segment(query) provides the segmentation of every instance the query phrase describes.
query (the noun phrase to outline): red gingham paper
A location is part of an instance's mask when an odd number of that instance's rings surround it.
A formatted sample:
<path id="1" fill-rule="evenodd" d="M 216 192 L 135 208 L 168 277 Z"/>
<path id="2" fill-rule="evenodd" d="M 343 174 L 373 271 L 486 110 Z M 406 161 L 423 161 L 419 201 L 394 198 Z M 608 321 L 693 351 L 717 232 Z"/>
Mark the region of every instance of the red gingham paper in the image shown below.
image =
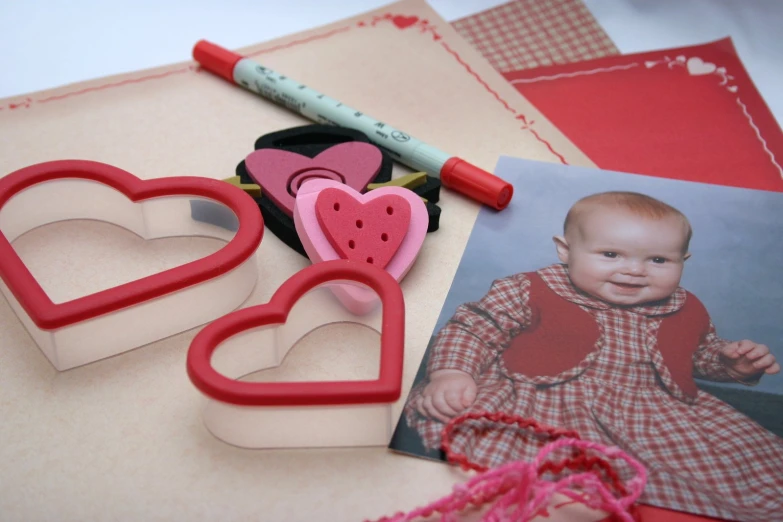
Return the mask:
<path id="1" fill-rule="evenodd" d="M 452 26 L 467 41 L 475 47 L 496 70 L 505 72 L 574 62 L 619 54 L 617 49 L 587 8 L 580 0 L 516 0 L 453 22 Z"/>

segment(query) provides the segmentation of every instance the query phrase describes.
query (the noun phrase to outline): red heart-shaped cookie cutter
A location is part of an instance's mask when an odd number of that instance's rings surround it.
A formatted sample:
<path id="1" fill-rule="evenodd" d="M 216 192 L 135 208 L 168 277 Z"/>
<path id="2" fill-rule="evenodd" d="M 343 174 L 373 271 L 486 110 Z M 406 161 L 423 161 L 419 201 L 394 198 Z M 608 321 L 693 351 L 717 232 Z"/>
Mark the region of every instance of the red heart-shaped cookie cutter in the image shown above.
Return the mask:
<path id="1" fill-rule="evenodd" d="M 311 264 L 284 282 L 267 303 L 232 312 L 205 327 L 192 341 L 187 358 L 187 371 L 192 383 L 208 398 L 204 419 L 209 430 L 224 441 L 244 447 L 375 445 L 388 443 L 392 422 L 390 404 L 400 398 L 403 363 L 404 329 L 405 320 L 403 295 L 397 281 L 385 271 L 367 264 L 346 260 L 335 260 Z M 321 326 L 336 322 L 354 322 L 369 325 L 380 332 L 380 362 L 378 379 L 367 380 L 279 382 L 257 382 L 241 381 L 237 378 L 280 364 L 290 348 L 307 333 Z M 330 283 L 344 285 L 352 282 L 362 284 L 378 294 L 383 307 L 371 314 L 355 315 L 342 306 L 326 286 Z M 296 305 L 302 313 L 294 317 L 291 313 Z M 215 356 L 220 358 L 221 372 L 215 366 Z M 253 335 L 267 336 L 260 343 Z M 287 326 L 293 330 L 276 330 Z"/>
<path id="2" fill-rule="evenodd" d="M 239 189 L 221 181 L 196 177 L 173 177 L 144 180 L 114 166 L 85 160 L 61 160 L 32 165 L 16 171 L 0 179 L 0 278 L 4 284 L 0 288 L 30 333 L 55 367 L 63 370 L 125 351 L 207 322 L 239 306 L 251 292 L 257 276 L 253 256 L 263 237 L 263 220 L 252 198 Z M 69 219 L 93 219 L 113 223 L 128 229 L 147 239 L 185 235 L 200 235 L 228 240 L 224 247 L 208 256 L 146 277 L 61 303 L 54 303 L 28 269 L 11 244 L 14 239 L 39 226 Z M 212 223 L 197 219 L 197 208 L 232 216 L 237 225 L 236 230 L 227 230 L 220 222 Z M 183 313 L 170 298 L 184 296 L 188 313 Z M 175 228 L 186 223 L 190 228 L 182 233 Z"/>

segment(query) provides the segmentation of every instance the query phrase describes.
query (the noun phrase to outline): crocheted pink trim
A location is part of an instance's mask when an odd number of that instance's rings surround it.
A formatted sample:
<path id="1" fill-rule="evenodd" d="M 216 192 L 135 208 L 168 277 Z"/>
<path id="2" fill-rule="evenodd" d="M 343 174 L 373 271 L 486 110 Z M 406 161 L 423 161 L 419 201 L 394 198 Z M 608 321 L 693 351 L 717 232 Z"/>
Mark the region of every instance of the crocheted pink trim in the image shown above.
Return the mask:
<path id="1" fill-rule="evenodd" d="M 557 440 L 546 445 L 532 462 L 515 461 L 496 468 L 483 471 L 465 483 L 456 485 L 452 493 L 427 505 L 405 513 L 399 512 L 376 522 L 407 522 L 439 514 L 442 522 L 456 522 L 461 512 L 469 508 L 474 509 L 493 503 L 479 520 L 483 522 L 517 522 L 530 520 L 549 505 L 554 495 L 559 494 L 591 508 L 603 511 L 623 522 L 634 522 L 633 506 L 641 494 L 646 484 L 646 471 L 642 465 L 618 448 L 580 440 L 576 434 L 543 426 L 532 420 L 505 414 L 470 414 L 452 419 L 444 430 L 444 447 L 448 457 L 452 457 L 449 437 L 456 427 L 466 421 L 481 418 L 532 429 L 536 433 L 548 434 Z M 622 483 L 610 460 L 625 462 L 634 472 L 634 477 Z M 549 455 L 561 448 L 572 448 L 571 457 L 560 461 L 552 461 Z M 544 472 L 560 473 L 567 468 L 575 472 L 555 481 L 541 479 Z M 462 466 L 472 469 L 482 469 L 458 455 L 456 460 L 460 461 Z"/>

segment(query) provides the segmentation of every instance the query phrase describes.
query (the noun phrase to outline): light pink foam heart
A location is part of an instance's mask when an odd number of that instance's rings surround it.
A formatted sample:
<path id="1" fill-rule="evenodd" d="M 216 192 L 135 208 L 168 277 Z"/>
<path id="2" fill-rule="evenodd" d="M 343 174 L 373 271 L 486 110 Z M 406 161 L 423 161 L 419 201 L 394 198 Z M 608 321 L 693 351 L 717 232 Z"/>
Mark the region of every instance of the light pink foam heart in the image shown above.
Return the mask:
<path id="1" fill-rule="evenodd" d="M 348 142 L 332 146 L 313 158 L 288 151 L 276 149 L 262 149 L 254 151 L 245 158 L 245 165 L 248 173 L 262 189 L 263 193 L 273 201 L 275 205 L 289 216 L 293 216 L 295 198 L 302 184 L 311 179 L 329 179 L 344 183 L 360 192 L 364 191 L 369 183 L 378 175 L 382 161 L 382 155 L 379 149 L 373 145 L 361 142 Z"/>
<path id="2" fill-rule="evenodd" d="M 427 233 L 429 219 L 425 205 L 421 198 L 410 190 L 402 187 L 382 187 L 363 194 L 341 183 L 324 179 L 315 179 L 306 182 L 301 186 L 296 198 L 293 217 L 296 229 L 308 257 L 314 263 L 342 258 L 321 228 L 316 209 L 316 202 L 320 191 L 326 188 L 335 188 L 343 191 L 354 199 L 363 204 L 390 194 L 399 195 L 410 203 L 410 219 L 407 232 L 398 249 L 385 268 L 397 281 L 401 281 L 415 262 Z M 332 291 L 348 310 L 358 315 L 363 315 L 373 310 L 379 302 L 376 294 L 370 290 L 351 285 L 333 285 Z"/>

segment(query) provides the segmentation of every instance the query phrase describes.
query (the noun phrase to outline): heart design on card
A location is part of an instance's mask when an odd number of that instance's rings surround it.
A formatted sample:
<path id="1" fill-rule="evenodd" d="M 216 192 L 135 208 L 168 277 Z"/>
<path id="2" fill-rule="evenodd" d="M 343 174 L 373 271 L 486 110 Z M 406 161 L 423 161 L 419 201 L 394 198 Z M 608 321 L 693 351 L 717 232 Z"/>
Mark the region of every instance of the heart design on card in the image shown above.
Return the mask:
<path id="1" fill-rule="evenodd" d="M 312 158 L 289 151 L 278 149 L 259 149 L 249 154 L 245 160 L 245 166 L 249 175 L 262 189 L 263 193 L 273 201 L 275 205 L 292 218 L 296 196 L 302 184 L 309 180 L 318 179 L 325 179 L 344 184 L 360 192 L 364 191 L 369 183 L 379 174 L 383 158 L 378 148 L 368 143 L 358 142 L 348 142 L 333 146 Z"/>
<path id="2" fill-rule="evenodd" d="M 408 232 L 411 216 L 410 203 L 400 195 L 388 194 L 363 202 L 345 191 L 334 188 L 325 188 L 318 194 L 315 205 L 316 215 L 322 231 L 341 258 L 372 264 L 380 268 L 385 268 L 398 249 Z"/>
<path id="3" fill-rule="evenodd" d="M 397 15 L 392 18 L 392 22 L 400 29 L 404 29 L 410 26 L 415 24 L 419 19 L 415 16 L 407 16 Z"/>
<path id="4" fill-rule="evenodd" d="M 690 75 L 701 75 L 710 74 L 716 71 L 716 65 L 712 63 L 708 62 L 704 62 L 701 58 L 697 57 L 693 57 L 688 59 L 686 64 L 688 71 Z"/>
<path id="5" fill-rule="evenodd" d="M 427 233 L 429 218 L 426 206 L 419 196 L 410 190 L 400 187 L 384 187 L 362 194 L 344 184 L 329 180 L 320 179 L 305 182 L 297 195 L 294 216 L 295 228 L 312 263 L 340 259 L 352 259 L 351 253 L 357 251 L 362 252 L 357 259 L 369 264 L 385 263 L 383 268 L 400 282 L 415 262 Z M 377 298 L 360 288 L 335 286 L 334 293 L 348 309 L 358 314 L 368 313 L 377 303 Z M 328 215 L 330 211 L 337 214 L 347 209 L 357 214 L 344 213 L 346 217 Z M 340 211 L 334 212 L 334 203 L 339 203 Z M 398 236 L 403 236 L 398 246 L 394 246 Z M 357 219 L 362 219 L 361 227 L 357 228 Z M 321 200 L 321 192 L 329 190 Z M 326 223 L 327 232 L 322 226 L 322 220 Z M 406 202 L 409 211 L 402 210 Z M 350 245 L 350 240 L 354 240 L 354 249 Z M 318 217 L 320 211 L 326 217 Z M 368 257 L 372 257 L 372 263 L 368 263 Z M 400 217 L 392 219 L 395 213 Z M 343 242 L 335 248 L 335 243 Z"/>

